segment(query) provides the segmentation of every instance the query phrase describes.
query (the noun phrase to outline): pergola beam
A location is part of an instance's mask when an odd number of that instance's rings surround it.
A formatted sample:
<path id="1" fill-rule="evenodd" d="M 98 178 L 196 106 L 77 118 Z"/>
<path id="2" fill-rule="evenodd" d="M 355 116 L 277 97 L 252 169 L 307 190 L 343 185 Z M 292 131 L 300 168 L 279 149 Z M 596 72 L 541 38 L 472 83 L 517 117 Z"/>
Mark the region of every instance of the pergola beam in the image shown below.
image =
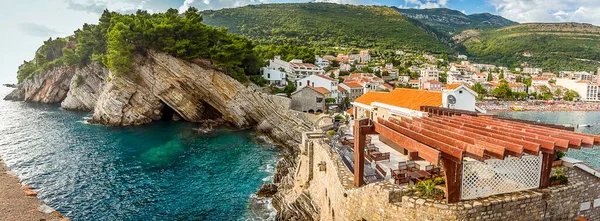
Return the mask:
<path id="1" fill-rule="evenodd" d="M 418 157 L 423 159 L 437 166 L 441 157 L 441 152 L 433 148 L 423 144 L 400 133 L 395 131 L 388 127 L 379 123 L 374 123 L 374 130 L 381 136 L 386 138 L 395 144 L 408 150 L 410 155 L 414 156 L 416 153 Z"/>
<path id="2" fill-rule="evenodd" d="M 445 121 L 441 119 L 430 117 L 426 118 L 422 118 L 419 120 L 435 122 L 442 124 L 451 126 L 457 128 L 461 130 L 467 131 L 479 134 L 485 136 L 492 137 L 498 139 L 502 139 L 510 142 L 519 144 L 523 146 L 523 151 L 529 154 L 534 155 L 538 155 L 541 148 L 539 144 L 525 140 L 519 139 L 504 135 L 496 133 L 493 131 L 487 130 L 484 128 L 474 128 L 465 126 L 449 121 Z"/>
<path id="3" fill-rule="evenodd" d="M 397 118 L 389 118 L 389 121 L 423 134 L 437 139 L 441 141 L 449 140 L 448 141 L 449 144 L 456 146 L 464 150 L 469 153 L 474 154 L 481 158 L 483 160 L 485 157 L 485 155 L 491 156 L 498 159 L 503 159 L 506 155 L 504 147 L 481 141 L 476 140 L 450 131 L 445 131 L 438 128 L 429 127 L 424 125 L 418 124 L 413 124 L 409 122 L 401 120 Z"/>
<path id="4" fill-rule="evenodd" d="M 442 157 L 444 157 L 458 162 L 462 162 L 464 151 L 460 149 L 439 141 L 434 139 L 415 132 L 392 123 L 381 118 L 378 118 L 378 123 L 382 124 L 410 138 L 432 147 L 442 152 Z"/>
<path id="5" fill-rule="evenodd" d="M 441 124 L 432 121 L 428 122 L 423 121 L 418 118 L 416 119 L 402 118 L 402 120 L 414 124 L 422 126 L 420 127 L 428 128 L 435 131 L 436 130 L 440 132 L 445 131 L 450 132 L 472 139 L 475 143 L 479 142 L 483 142 L 502 147 L 504 147 L 506 154 L 516 157 L 521 157 L 523 153 L 523 145 L 495 138 L 482 135 L 464 130 L 461 130 L 454 127 Z"/>
<path id="6" fill-rule="evenodd" d="M 435 117 L 441 120 L 451 122 L 460 125 L 493 133 L 512 137 L 523 140 L 535 143 L 540 144 L 541 150 L 548 152 L 554 152 L 555 148 L 555 142 L 550 141 L 541 139 L 535 137 L 522 135 L 517 132 L 513 131 L 507 131 L 502 128 L 494 126 L 489 126 L 481 123 L 460 119 L 444 117 Z M 568 147 L 568 141 L 566 141 L 564 148 Z"/>
<path id="7" fill-rule="evenodd" d="M 528 135 L 528 134 L 536 136 L 538 138 L 551 140 L 555 142 L 557 147 L 560 147 L 565 149 L 569 147 L 576 148 L 580 148 L 582 144 L 583 138 L 575 135 L 567 136 L 563 134 L 550 131 L 546 131 L 536 130 L 527 129 L 527 125 L 507 123 L 505 122 L 500 122 L 493 120 L 481 118 L 477 118 L 466 116 L 461 116 L 461 118 L 465 118 L 474 121 L 484 124 L 493 125 L 504 128 L 507 130 L 518 131 L 518 134 L 524 135 Z M 586 137 L 586 142 L 593 144 L 593 139 L 587 139 Z"/>

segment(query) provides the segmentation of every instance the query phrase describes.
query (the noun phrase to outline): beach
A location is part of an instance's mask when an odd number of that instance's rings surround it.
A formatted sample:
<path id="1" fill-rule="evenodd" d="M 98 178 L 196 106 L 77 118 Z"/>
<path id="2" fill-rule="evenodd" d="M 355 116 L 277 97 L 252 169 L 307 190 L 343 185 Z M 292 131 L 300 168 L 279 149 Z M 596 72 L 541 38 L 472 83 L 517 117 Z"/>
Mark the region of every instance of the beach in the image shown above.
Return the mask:
<path id="1" fill-rule="evenodd" d="M 42 204 L 35 196 L 27 196 L 23 187 L 20 183 L 20 179 L 8 172 L 8 171 L 2 159 L 0 159 L 0 213 L 1 214 L 0 220 L 36 220 L 34 221 L 41 220 L 52 221 L 69 220 L 59 217 L 58 213 L 45 214 L 37 210 Z"/>
<path id="2" fill-rule="evenodd" d="M 576 102 L 540 102 L 542 101 L 530 102 L 523 101 L 515 102 L 508 101 L 504 102 L 494 101 L 496 102 L 478 102 L 476 105 L 481 108 L 483 108 L 490 112 L 522 111 L 600 111 L 600 103 Z"/>

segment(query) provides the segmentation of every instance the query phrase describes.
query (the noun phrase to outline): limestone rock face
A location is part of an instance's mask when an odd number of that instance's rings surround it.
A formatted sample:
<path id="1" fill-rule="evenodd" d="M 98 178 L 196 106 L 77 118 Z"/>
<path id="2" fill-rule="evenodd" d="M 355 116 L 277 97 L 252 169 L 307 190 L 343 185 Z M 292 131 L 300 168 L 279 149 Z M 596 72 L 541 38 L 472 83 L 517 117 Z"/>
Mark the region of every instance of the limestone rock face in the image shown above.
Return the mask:
<path id="1" fill-rule="evenodd" d="M 94 109 L 94 113 L 91 120 L 91 123 L 101 124 L 113 126 L 132 125 L 140 125 L 161 119 L 164 106 L 158 98 L 152 95 L 152 93 L 147 87 L 141 86 L 127 78 L 118 77 L 111 80 L 111 82 L 107 83 L 99 97 Z"/>
<path id="2" fill-rule="evenodd" d="M 107 78 L 109 74 L 109 70 L 105 67 L 98 63 L 93 63 L 81 68 L 77 68 L 74 75 L 70 81 L 70 88 L 65 99 L 61 103 L 62 108 L 71 110 L 92 111 L 104 87 L 107 82 Z"/>
<path id="3" fill-rule="evenodd" d="M 295 146 L 301 142 L 301 131 L 308 129 L 310 125 L 305 121 L 298 118 L 285 106 L 287 102 L 282 102 L 281 97 L 266 94 L 255 88 L 247 87 L 223 73 L 215 69 L 211 65 L 201 61 L 193 62 L 184 61 L 163 53 L 149 52 L 146 57 L 139 57 L 133 73 L 125 77 L 114 78 L 105 88 L 94 110 L 92 121 L 110 125 L 130 125 L 138 122 L 143 124 L 159 117 L 151 113 L 163 109 L 159 104 L 166 105 L 184 119 L 191 122 L 200 122 L 208 116 L 217 114 L 227 121 L 238 127 L 249 127 L 259 125 L 261 132 L 270 134 L 274 139 L 290 146 Z M 139 98 L 129 101 L 132 96 Z M 122 120 L 127 115 L 127 120 Z"/>
<path id="4" fill-rule="evenodd" d="M 58 103 L 64 100 L 68 93 L 71 79 L 75 72 L 75 68 L 69 67 L 56 67 L 49 71 L 42 72 L 33 76 L 32 78 L 25 81 L 6 97 L 3 99 L 8 100 L 25 101 L 43 103 Z"/>

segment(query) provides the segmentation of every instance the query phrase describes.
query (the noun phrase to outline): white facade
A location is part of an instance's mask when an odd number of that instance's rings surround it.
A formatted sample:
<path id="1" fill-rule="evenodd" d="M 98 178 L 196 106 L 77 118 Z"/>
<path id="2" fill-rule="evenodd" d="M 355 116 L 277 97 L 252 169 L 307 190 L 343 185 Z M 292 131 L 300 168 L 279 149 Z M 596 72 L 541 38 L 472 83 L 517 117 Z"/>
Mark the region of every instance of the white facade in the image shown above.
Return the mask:
<path id="1" fill-rule="evenodd" d="M 288 72 L 288 80 L 292 81 L 296 81 L 300 79 L 305 78 L 312 75 L 323 74 L 326 72 L 321 68 L 315 65 L 307 63 L 290 62 L 290 68 L 293 70 L 290 72 Z"/>
<path id="2" fill-rule="evenodd" d="M 423 79 L 423 81 L 436 80 L 436 81 L 440 79 L 439 78 L 441 71 L 435 67 L 430 66 L 421 71 L 421 76 Z"/>
<path id="3" fill-rule="evenodd" d="M 596 102 L 600 101 L 600 92 L 598 84 L 593 84 L 589 81 L 583 80 L 574 80 L 562 78 L 557 79 L 556 85 L 561 86 L 570 90 L 576 91 L 580 96 L 582 101 L 587 101 Z"/>
<path id="4" fill-rule="evenodd" d="M 310 76 L 300 79 L 296 81 L 297 91 L 298 91 L 307 86 L 316 87 L 322 87 L 330 91 L 331 93 L 331 97 L 334 98 L 338 99 L 339 97 L 338 85 L 338 81 L 322 75 L 310 75 Z"/>
<path id="5" fill-rule="evenodd" d="M 478 94 L 464 85 L 461 85 L 454 89 L 444 89 L 442 92 L 442 107 L 470 111 L 476 111 L 485 112 L 485 110 L 480 109 L 476 109 L 476 99 Z M 448 98 L 451 94 L 456 100 L 455 104 L 451 104 Z"/>
<path id="6" fill-rule="evenodd" d="M 319 56 L 315 56 L 316 59 L 315 64 L 317 66 L 323 69 L 324 68 L 329 66 L 329 61 L 324 59 L 323 58 Z"/>
<path id="7" fill-rule="evenodd" d="M 287 84 L 286 77 L 286 73 L 278 69 L 273 68 L 269 67 L 265 67 L 261 69 L 263 78 L 269 81 L 270 84 L 274 84 L 278 86 L 283 86 Z"/>

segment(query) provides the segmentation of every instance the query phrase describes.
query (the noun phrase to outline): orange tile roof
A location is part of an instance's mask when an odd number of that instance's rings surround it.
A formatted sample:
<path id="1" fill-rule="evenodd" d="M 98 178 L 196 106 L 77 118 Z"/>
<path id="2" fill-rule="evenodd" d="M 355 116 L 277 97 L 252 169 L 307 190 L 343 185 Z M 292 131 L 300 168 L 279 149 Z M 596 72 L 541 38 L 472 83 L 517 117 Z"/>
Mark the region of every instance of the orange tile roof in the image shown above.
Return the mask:
<path id="1" fill-rule="evenodd" d="M 342 88 L 344 87 L 338 86 L 338 91 L 343 92 L 347 91 L 345 90 L 347 89 Z"/>
<path id="2" fill-rule="evenodd" d="M 394 106 L 406 108 L 416 110 L 420 110 L 420 106 L 433 106 L 437 107 L 442 105 L 442 92 L 438 92 L 422 90 L 412 89 L 398 88 L 389 93 L 388 96 L 385 96 L 381 99 L 378 102 Z"/>
<path id="3" fill-rule="evenodd" d="M 328 94 L 331 92 L 325 88 L 321 87 L 317 87 L 307 86 L 310 88 L 318 92 L 319 93 L 324 94 L 322 95 Z"/>
<path id="4" fill-rule="evenodd" d="M 393 89 L 393 86 L 389 85 L 388 83 L 384 83 L 383 86 L 389 89 Z"/>
<path id="5" fill-rule="evenodd" d="M 548 81 L 549 79 L 545 77 L 533 77 L 532 80 L 537 81 Z"/>
<path id="6" fill-rule="evenodd" d="M 362 104 L 371 105 L 372 102 L 377 102 L 389 105 L 410 109 L 416 110 L 420 110 L 421 106 L 442 106 L 442 93 L 438 92 L 422 90 L 398 88 L 389 93 L 373 92 L 369 92 L 359 97 L 354 101 Z"/>
<path id="7" fill-rule="evenodd" d="M 417 80 L 409 80 L 409 83 L 419 83 L 419 81 Z"/>
<path id="8" fill-rule="evenodd" d="M 345 82 L 344 84 L 351 88 L 363 88 L 363 86 L 357 83 L 353 82 L 347 82 L 347 83 Z"/>
<path id="9" fill-rule="evenodd" d="M 453 90 L 457 88 L 463 84 L 455 83 L 454 84 L 450 84 L 445 86 L 444 89 L 451 90 Z"/>
<path id="10" fill-rule="evenodd" d="M 377 92 L 371 91 L 357 98 L 355 101 L 356 102 L 367 105 L 371 105 L 372 102 L 378 101 L 384 96 L 388 94 L 387 92 Z"/>
<path id="11" fill-rule="evenodd" d="M 351 115 L 353 115 L 353 108 L 349 108 L 351 109 L 346 110 L 347 113 Z"/>
<path id="12" fill-rule="evenodd" d="M 586 80 L 580 80 L 575 83 L 590 83 L 590 81 Z"/>

